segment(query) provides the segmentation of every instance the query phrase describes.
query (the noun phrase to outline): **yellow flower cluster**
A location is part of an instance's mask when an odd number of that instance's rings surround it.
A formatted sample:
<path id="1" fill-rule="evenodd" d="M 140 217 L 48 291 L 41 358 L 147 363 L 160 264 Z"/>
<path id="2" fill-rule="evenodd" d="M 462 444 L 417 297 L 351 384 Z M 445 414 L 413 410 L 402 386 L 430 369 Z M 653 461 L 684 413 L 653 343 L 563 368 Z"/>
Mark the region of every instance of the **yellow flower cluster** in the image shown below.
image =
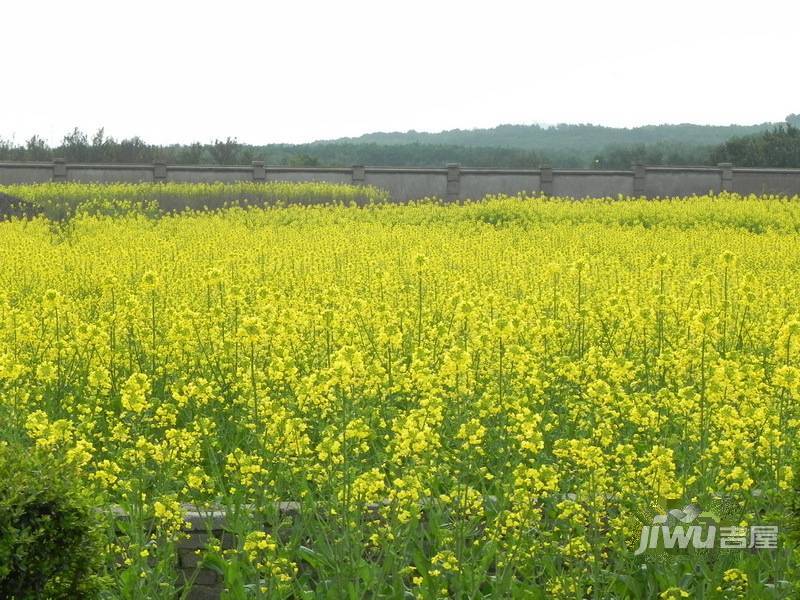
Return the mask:
<path id="1" fill-rule="evenodd" d="M 297 573 L 297 567 L 286 558 L 279 555 L 278 546 L 271 536 L 263 531 L 253 531 L 247 535 L 243 545 L 243 549 L 249 561 L 259 574 L 263 581 L 271 585 L 261 587 L 261 592 L 266 594 L 270 593 L 270 586 L 284 591 L 287 585 Z"/>

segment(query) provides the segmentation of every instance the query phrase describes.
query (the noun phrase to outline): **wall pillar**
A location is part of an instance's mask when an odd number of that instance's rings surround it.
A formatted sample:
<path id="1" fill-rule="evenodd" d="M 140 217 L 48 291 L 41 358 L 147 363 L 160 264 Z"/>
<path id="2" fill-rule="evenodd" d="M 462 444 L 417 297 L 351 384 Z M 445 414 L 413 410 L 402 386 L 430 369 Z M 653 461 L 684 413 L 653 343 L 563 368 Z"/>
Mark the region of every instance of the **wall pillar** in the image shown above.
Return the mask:
<path id="1" fill-rule="evenodd" d="M 252 177 L 253 181 L 258 181 L 262 182 L 266 181 L 266 172 L 265 165 L 263 161 L 252 161 L 252 171 L 253 169 Z"/>
<path id="2" fill-rule="evenodd" d="M 167 178 L 167 173 L 166 164 L 163 162 L 154 162 L 153 167 L 153 178 L 154 182 L 166 182 Z"/>
<path id="3" fill-rule="evenodd" d="M 53 167 L 52 182 L 63 182 L 67 180 L 67 171 L 66 166 L 65 159 L 61 158 L 56 158 L 53 162 Z"/>
<path id="4" fill-rule="evenodd" d="M 362 165 L 354 165 L 352 168 L 352 185 L 365 185 L 365 167 Z"/>
<path id="5" fill-rule="evenodd" d="M 721 181 L 720 192 L 728 192 L 733 190 L 733 167 L 732 163 L 719 163 L 718 166 L 721 170 Z"/>
<path id="6" fill-rule="evenodd" d="M 554 175 L 552 167 L 546 165 L 540 166 L 540 191 L 542 195 L 552 196 L 554 192 Z"/>
<path id="7" fill-rule="evenodd" d="M 448 201 L 458 200 L 460 195 L 460 165 L 456 163 L 449 163 L 447 166 L 447 175 L 446 196 Z"/>
<path id="8" fill-rule="evenodd" d="M 640 163 L 636 163 L 632 167 L 634 179 L 633 186 L 633 196 L 638 198 L 646 196 L 646 167 Z"/>

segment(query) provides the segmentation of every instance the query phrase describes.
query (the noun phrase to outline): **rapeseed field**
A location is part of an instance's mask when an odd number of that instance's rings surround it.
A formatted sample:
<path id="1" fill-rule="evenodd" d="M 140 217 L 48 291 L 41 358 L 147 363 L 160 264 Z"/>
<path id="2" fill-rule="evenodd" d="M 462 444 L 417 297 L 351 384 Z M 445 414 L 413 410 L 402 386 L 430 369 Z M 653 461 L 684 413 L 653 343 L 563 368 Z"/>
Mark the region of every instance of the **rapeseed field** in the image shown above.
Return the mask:
<path id="1" fill-rule="evenodd" d="M 723 195 L 713 197 L 593 200 L 496 197 L 465 204 L 283 206 L 155 215 L 143 210 L 71 212 L 69 221 L 57 225 L 43 217 L 0 223 L 0 442 L 53 453 L 76 473 L 99 507 L 120 507 L 130 518 L 115 534 L 110 511 L 106 567 L 111 598 L 171 598 L 180 592 L 174 565 L 187 505 L 227 510 L 232 548 L 211 536 L 197 561 L 223 574 L 228 597 L 435 598 L 782 598 L 796 594 L 793 522 L 800 414 L 800 200 Z M 682 526 L 691 535 L 671 549 L 668 539 Z M 280 502 L 296 502 L 297 515 L 279 512 Z"/>

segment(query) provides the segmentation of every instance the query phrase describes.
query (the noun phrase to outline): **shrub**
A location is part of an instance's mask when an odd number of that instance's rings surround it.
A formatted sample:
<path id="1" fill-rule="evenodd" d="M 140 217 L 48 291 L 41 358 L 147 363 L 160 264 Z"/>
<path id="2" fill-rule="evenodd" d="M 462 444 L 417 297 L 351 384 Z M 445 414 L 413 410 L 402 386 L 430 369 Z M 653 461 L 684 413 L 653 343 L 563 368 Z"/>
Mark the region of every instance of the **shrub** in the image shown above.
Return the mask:
<path id="1" fill-rule="evenodd" d="M 17 445 L 0 443 L 0 598 L 91 598 L 97 596 L 102 586 L 103 540 L 98 513 L 83 490 L 76 470 L 61 459 Z"/>

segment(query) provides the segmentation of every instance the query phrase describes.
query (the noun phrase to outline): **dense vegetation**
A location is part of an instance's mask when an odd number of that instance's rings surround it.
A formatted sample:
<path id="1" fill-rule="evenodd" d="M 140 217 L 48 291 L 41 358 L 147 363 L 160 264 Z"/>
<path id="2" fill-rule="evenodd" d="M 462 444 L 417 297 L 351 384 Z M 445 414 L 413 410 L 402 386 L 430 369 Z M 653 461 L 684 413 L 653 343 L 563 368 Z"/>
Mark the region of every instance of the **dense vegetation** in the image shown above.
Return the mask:
<path id="1" fill-rule="evenodd" d="M 433 134 L 413 132 L 388 134 L 378 133 L 348 139 L 297 145 L 275 144 L 263 146 L 244 145 L 230 138 L 207 144 L 156 146 L 137 138 L 119 140 L 106 136 L 102 129 L 90 137 L 76 128 L 53 149 L 36 135 L 22 144 L 0 139 L 0 160 L 49 160 L 60 156 L 72 162 L 101 162 L 138 163 L 158 160 L 173 164 L 248 164 L 254 160 L 262 160 L 270 164 L 296 166 L 350 166 L 354 164 L 405 166 L 442 166 L 449 162 L 478 167 L 530 168 L 543 164 L 573 168 L 629 168 L 634 161 L 649 164 L 712 164 L 729 160 L 740 166 L 765 166 L 800 167 L 800 143 L 794 129 L 800 122 L 800 115 L 789 115 L 785 124 L 765 124 L 749 126 L 660 125 L 627 129 L 585 125 L 559 125 L 554 127 L 505 125 L 486 130 L 457 130 Z"/>
<path id="2" fill-rule="evenodd" d="M 796 598 L 797 563 L 786 525 L 800 457 L 800 199 L 721 196 L 710 198 L 570 202 L 566 199 L 494 198 L 481 203 L 255 208 L 159 215 L 130 212 L 117 218 L 79 211 L 65 235 L 41 217 L 0 223 L 0 447 L 22 445 L 66 462 L 98 505 L 121 505 L 130 517 L 122 536 L 110 537 L 105 563 L 112 598 L 176 598 L 175 547 L 183 535 L 183 502 L 228 509 L 234 548 L 227 552 L 211 537 L 200 559 L 225 573 L 230 598 Z M 778 548 L 722 548 L 635 553 L 643 524 L 691 501 L 726 527 L 779 526 Z M 297 501 L 300 515 L 276 518 L 275 502 Z"/>
<path id="3" fill-rule="evenodd" d="M 0 599 L 35 600 L 45 598 L 53 600 L 91 599 L 97 597 L 103 586 L 104 556 L 108 541 L 107 533 L 103 528 L 90 489 L 82 479 L 84 474 L 67 456 L 10 442 L 7 435 L 0 439 Z M 1 421 L 4 427 L 9 424 Z"/>
<path id="4" fill-rule="evenodd" d="M 800 129 L 788 123 L 784 126 L 778 126 L 759 135 L 733 138 L 715 150 L 712 154 L 712 161 L 723 162 L 731 162 L 736 165 L 747 166 L 759 166 L 800 168 Z"/>

